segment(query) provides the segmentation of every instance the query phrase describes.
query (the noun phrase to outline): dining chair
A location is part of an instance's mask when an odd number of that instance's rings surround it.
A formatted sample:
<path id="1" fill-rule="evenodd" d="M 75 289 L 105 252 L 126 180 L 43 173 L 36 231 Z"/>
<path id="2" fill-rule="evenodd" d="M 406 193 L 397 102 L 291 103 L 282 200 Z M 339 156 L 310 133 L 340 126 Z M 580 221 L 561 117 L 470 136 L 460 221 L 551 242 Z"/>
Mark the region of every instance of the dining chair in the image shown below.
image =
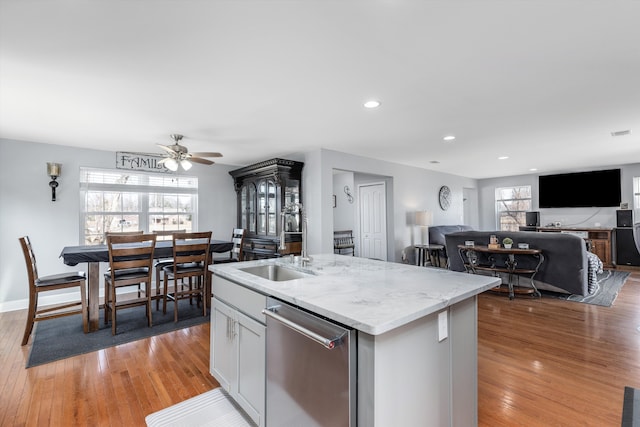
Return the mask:
<path id="1" fill-rule="evenodd" d="M 160 309 L 159 308 L 159 303 L 161 298 L 162 282 L 163 284 L 162 273 L 162 269 L 166 266 L 173 265 L 173 258 L 165 258 L 157 260 L 154 264 L 155 276 L 155 284 L 156 290 L 155 294 L 156 304 L 156 310 Z M 168 237 L 170 241 L 174 233 L 182 233 L 186 232 L 186 229 L 182 229 L 178 230 L 157 230 L 152 232 L 158 236 L 158 240 L 164 240 Z"/>
<path id="2" fill-rule="evenodd" d="M 106 245 L 106 243 L 108 236 L 121 235 L 140 235 L 144 234 L 144 231 L 140 230 L 136 230 L 134 231 L 108 231 L 104 233 L 104 241 Z M 138 286 L 138 297 L 140 297 L 141 293 L 141 289 L 139 284 Z M 108 267 L 107 269 L 107 273 L 110 271 Z"/>
<path id="3" fill-rule="evenodd" d="M 203 316 L 207 315 L 208 266 L 210 262 L 210 244 L 212 232 L 173 233 L 173 264 L 163 268 L 164 276 L 163 310 L 166 314 L 167 300 L 172 300 L 174 304 L 174 321 L 178 322 L 178 303 L 179 299 L 198 297 L 197 303 L 203 302 Z M 173 288 L 169 291 L 168 282 L 173 280 Z M 181 281 L 188 278 L 188 282 Z"/>
<path id="4" fill-rule="evenodd" d="M 229 257 L 224 257 L 214 258 L 212 263 L 223 263 L 236 262 L 243 261 L 243 247 L 244 243 L 245 229 L 241 228 L 233 228 L 231 240 L 233 244 L 232 248 L 229 252 Z"/>
<path id="5" fill-rule="evenodd" d="M 104 276 L 105 286 L 104 319 L 105 326 L 111 320 L 112 335 L 116 335 L 117 325 L 117 311 L 122 309 L 145 305 L 148 327 L 152 327 L 152 315 L 151 308 L 153 267 L 156 238 L 156 234 L 121 234 L 108 234 L 107 243 L 109 255 L 109 270 Z M 116 291 L 133 285 L 137 285 L 138 291 L 137 298 Z M 140 287 L 144 283 L 144 292 Z"/>
<path id="6" fill-rule="evenodd" d="M 38 273 L 35 254 L 28 236 L 19 238 L 26 264 L 29 284 L 29 300 L 28 315 L 22 343 L 23 347 L 27 343 L 35 322 L 66 316 L 78 314 L 82 314 L 83 332 L 88 333 L 88 316 L 86 294 L 86 276 L 84 272 L 68 272 L 40 277 Z M 48 306 L 44 308 L 38 308 L 38 296 L 43 292 L 76 287 L 80 290 L 80 300 L 76 301 Z"/>

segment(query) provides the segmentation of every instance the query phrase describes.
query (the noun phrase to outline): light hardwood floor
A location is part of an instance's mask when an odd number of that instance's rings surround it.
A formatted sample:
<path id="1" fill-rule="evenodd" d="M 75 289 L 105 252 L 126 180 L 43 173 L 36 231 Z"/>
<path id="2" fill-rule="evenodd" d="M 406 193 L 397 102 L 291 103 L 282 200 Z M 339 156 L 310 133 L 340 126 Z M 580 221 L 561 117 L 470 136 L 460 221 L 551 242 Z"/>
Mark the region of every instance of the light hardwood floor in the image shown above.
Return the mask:
<path id="1" fill-rule="evenodd" d="M 620 426 L 624 386 L 640 387 L 640 273 L 636 269 L 624 286 L 612 308 L 601 307 L 546 298 L 538 299 L 523 297 L 510 301 L 504 295 L 484 294 L 479 297 L 479 403 L 479 426 Z M 208 372 L 209 354 L 209 324 L 202 325 L 28 369 L 24 368 L 30 345 L 20 347 L 26 311 L 0 313 L 0 426 L 40 425 L 63 426 L 81 425 L 100 426 L 142 426 L 146 415 L 218 386 Z"/>

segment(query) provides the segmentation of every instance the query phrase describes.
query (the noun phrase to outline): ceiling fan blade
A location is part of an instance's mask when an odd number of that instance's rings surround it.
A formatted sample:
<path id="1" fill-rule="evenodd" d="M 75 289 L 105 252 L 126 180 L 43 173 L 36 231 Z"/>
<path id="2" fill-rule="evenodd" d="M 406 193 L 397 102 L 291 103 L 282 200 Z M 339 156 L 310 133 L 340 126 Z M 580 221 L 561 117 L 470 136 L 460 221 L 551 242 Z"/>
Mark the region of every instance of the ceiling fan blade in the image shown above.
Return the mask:
<path id="1" fill-rule="evenodd" d="M 158 164 L 163 164 L 170 159 L 170 157 L 166 157 L 158 161 Z"/>
<path id="2" fill-rule="evenodd" d="M 222 154 L 217 152 L 195 152 L 190 154 L 193 156 L 202 157 L 222 157 Z"/>
<path id="3" fill-rule="evenodd" d="M 209 160 L 197 157 L 193 157 L 193 156 L 189 158 L 188 159 L 188 160 L 193 162 L 202 164 L 209 165 L 214 164 L 214 162 Z"/>
<path id="4" fill-rule="evenodd" d="M 176 152 L 175 149 L 171 146 L 167 146 L 159 144 L 155 144 L 159 147 L 163 149 L 169 153 L 173 155 L 177 153 Z"/>

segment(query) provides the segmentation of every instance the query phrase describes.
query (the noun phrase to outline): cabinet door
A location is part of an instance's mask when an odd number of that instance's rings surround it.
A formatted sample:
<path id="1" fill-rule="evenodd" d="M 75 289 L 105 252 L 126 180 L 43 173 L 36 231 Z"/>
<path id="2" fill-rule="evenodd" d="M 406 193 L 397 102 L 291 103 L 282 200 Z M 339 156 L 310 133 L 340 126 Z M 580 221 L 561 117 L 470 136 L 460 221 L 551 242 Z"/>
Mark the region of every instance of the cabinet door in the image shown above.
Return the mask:
<path id="1" fill-rule="evenodd" d="M 237 383 L 237 351 L 234 333 L 235 311 L 225 304 L 213 297 L 211 319 L 212 324 L 211 327 L 210 372 L 227 392 L 232 393 Z"/>
<path id="2" fill-rule="evenodd" d="M 257 220 L 257 234 L 264 235 L 275 236 L 277 233 L 277 226 L 276 224 L 278 211 L 276 193 L 276 184 L 274 180 L 270 179 L 260 179 L 257 184 L 257 207 L 258 211 Z"/>
<path id="3" fill-rule="evenodd" d="M 239 312 L 238 313 L 237 331 L 238 377 L 236 401 L 258 426 L 264 426 L 266 377 L 265 372 L 265 326 Z"/>
<path id="4" fill-rule="evenodd" d="M 243 228 L 251 233 L 256 233 L 256 189 L 254 183 L 249 183 L 242 186 L 240 193 L 240 220 L 239 222 L 240 228 Z"/>
<path id="5" fill-rule="evenodd" d="M 599 257 L 603 264 L 607 265 L 611 265 L 610 248 L 609 241 L 597 239 L 593 239 L 591 242 L 591 251 Z"/>

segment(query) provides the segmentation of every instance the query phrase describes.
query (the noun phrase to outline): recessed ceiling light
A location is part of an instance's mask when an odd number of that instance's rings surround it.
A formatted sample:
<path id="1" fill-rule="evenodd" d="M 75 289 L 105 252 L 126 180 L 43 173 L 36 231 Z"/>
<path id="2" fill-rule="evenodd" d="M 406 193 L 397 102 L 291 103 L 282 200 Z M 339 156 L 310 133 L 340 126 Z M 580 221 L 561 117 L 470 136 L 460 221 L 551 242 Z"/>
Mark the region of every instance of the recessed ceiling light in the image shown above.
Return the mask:
<path id="1" fill-rule="evenodd" d="M 632 133 L 632 131 L 630 130 L 621 130 L 623 131 L 619 131 L 611 132 L 611 136 L 614 137 L 628 135 Z"/>
<path id="2" fill-rule="evenodd" d="M 500 160 L 505 160 L 509 158 L 508 156 L 501 156 L 497 158 Z"/>
<path id="3" fill-rule="evenodd" d="M 448 135 L 443 138 L 444 141 L 451 141 L 456 139 L 456 137 L 452 135 Z"/>
<path id="4" fill-rule="evenodd" d="M 367 108 L 371 109 L 379 107 L 381 104 L 382 103 L 376 100 L 371 100 L 364 103 L 364 107 Z"/>
<path id="5" fill-rule="evenodd" d="M 539 170 L 536 168 L 531 168 L 528 170 L 533 172 Z"/>

